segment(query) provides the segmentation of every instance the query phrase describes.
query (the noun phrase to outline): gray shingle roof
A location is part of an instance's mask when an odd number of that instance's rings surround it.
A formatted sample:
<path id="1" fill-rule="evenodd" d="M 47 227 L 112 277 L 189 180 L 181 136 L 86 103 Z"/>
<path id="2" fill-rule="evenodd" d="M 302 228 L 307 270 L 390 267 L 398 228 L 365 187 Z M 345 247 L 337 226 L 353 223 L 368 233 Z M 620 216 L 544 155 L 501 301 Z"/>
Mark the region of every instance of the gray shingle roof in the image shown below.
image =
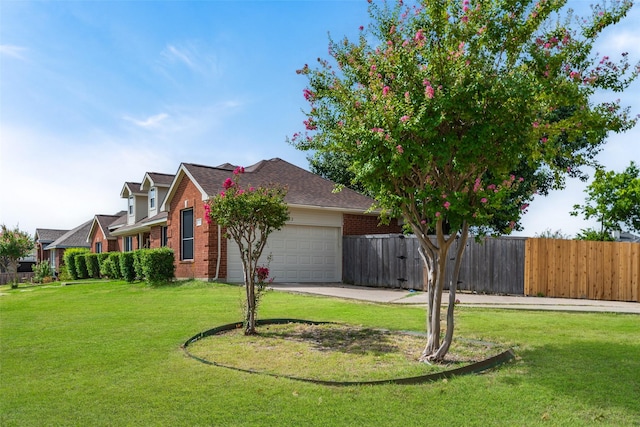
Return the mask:
<path id="1" fill-rule="evenodd" d="M 105 239 L 112 239 L 116 237 L 111 236 L 111 228 L 110 230 L 111 225 L 122 218 L 126 218 L 126 211 L 123 210 L 114 215 L 96 215 L 95 220 L 99 226 L 104 235 Z"/>
<path id="2" fill-rule="evenodd" d="M 309 206 L 328 207 L 340 209 L 364 211 L 370 208 L 374 200 L 345 187 L 341 192 L 334 193 L 335 183 L 278 158 L 268 160 L 264 160 L 245 168 L 245 173 L 240 176 L 241 187 L 277 185 L 285 186 L 288 190 L 285 200 L 288 204 Z M 225 179 L 233 176 L 234 166 L 227 163 L 217 167 L 204 166 L 195 164 L 183 163 L 183 165 L 204 191 L 210 196 L 218 194 L 223 190 L 223 183 Z"/>
<path id="3" fill-rule="evenodd" d="M 174 176 L 173 174 L 169 174 L 153 172 L 148 172 L 147 174 L 152 181 L 155 186 L 162 186 L 166 187 L 170 186 L 173 180 Z"/>
<path id="4" fill-rule="evenodd" d="M 43 249 L 48 250 L 56 248 L 63 248 L 82 247 L 89 248 L 90 246 L 87 241 L 87 237 L 93 223 L 93 217 L 92 219 L 69 231 L 64 234 Z"/>
<path id="5" fill-rule="evenodd" d="M 54 241 L 69 231 L 70 230 L 47 229 L 37 228 L 35 234 L 35 239 L 41 243 L 46 244 L 50 243 Z"/>

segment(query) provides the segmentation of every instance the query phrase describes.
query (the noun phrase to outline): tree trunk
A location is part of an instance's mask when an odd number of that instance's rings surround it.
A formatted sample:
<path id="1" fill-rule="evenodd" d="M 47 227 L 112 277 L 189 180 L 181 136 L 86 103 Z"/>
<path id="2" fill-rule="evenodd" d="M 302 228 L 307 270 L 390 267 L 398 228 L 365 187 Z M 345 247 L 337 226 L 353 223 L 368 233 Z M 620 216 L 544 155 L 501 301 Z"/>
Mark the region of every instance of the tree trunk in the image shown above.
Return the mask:
<path id="1" fill-rule="evenodd" d="M 462 256 L 465 247 L 468 234 L 468 223 L 464 223 L 460 236 L 455 235 L 445 236 L 443 230 L 441 222 L 436 225 L 437 244 L 432 243 L 427 236 L 420 235 L 421 254 L 428 272 L 427 283 L 428 304 L 427 321 L 427 343 L 420 357 L 420 361 L 431 362 L 439 362 L 443 360 L 452 342 L 454 327 L 454 315 L 455 295 Z M 447 257 L 450 246 L 458 238 L 460 239 L 456 253 L 456 262 L 450 286 L 446 332 L 443 342 L 441 344 L 441 309 L 442 295 L 446 278 Z"/>
<path id="2" fill-rule="evenodd" d="M 255 289 L 252 279 L 250 283 L 245 283 L 247 298 L 247 310 L 245 322 L 245 328 L 244 335 L 255 335 L 256 333 L 255 324 L 256 326 L 256 318 L 255 314 L 256 310 L 255 299 Z"/>

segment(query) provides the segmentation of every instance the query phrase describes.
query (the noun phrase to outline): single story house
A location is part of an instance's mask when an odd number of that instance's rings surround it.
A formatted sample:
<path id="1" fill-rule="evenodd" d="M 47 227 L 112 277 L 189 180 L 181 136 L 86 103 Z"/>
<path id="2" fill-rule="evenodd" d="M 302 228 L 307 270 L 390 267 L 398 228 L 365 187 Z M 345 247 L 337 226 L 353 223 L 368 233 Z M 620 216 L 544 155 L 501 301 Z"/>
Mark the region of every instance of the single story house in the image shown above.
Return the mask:
<path id="1" fill-rule="evenodd" d="M 36 242 L 40 241 L 38 244 L 37 258 L 39 262 L 46 258 L 40 258 L 41 255 L 48 254 L 48 258 L 50 262 L 52 269 L 58 273 L 60 266 L 64 264 L 63 259 L 64 251 L 69 248 L 89 248 L 87 241 L 87 237 L 93 221 L 90 220 L 73 229 L 65 232 L 54 240 L 44 246 L 41 239 L 45 239 L 54 235 L 61 230 L 54 230 L 36 229 Z"/>
<path id="2" fill-rule="evenodd" d="M 373 204 L 372 199 L 347 188 L 335 193 L 335 183 L 278 158 L 261 161 L 245 168 L 239 182 L 243 187 L 277 185 L 288 188 L 285 200 L 288 205 L 291 218 L 283 229 L 272 233 L 263 254 L 263 263 L 271 255 L 270 274 L 276 282 L 342 282 L 342 236 L 351 235 L 396 233 L 401 231 L 401 226 L 394 220 L 388 225 L 379 225 L 378 215 L 367 212 Z M 205 217 L 204 202 L 223 191 L 223 182 L 232 176 L 236 165 L 225 164 L 215 167 L 186 163 L 182 163 L 174 177 L 161 208 L 161 212 L 166 212 L 167 244 L 176 254 L 176 278 L 195 278 L 213 281 L 243 282 L 243 274 L 239 250 L 234 241 L 223 237 L 224 231 L 214 223 L 209 224 Z"/>

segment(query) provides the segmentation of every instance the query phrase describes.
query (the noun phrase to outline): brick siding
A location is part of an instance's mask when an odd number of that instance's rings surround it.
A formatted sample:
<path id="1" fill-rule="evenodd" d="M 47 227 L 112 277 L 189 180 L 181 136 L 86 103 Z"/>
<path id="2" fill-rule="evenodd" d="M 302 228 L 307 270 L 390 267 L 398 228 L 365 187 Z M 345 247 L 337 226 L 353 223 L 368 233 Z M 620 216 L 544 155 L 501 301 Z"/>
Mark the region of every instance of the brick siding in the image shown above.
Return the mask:
<path id="1" fill-rule="evenodd" d="M 212 280 L 216 277 L 218 227 L 214 224 L 209 224 L 204 215 L 204 204 L 200 192 L 188 177 L 184 176 L 177 188 L 170 203 L 167 221 L 168 246 L 174 250 L 176 267 L 175 276 L 180 279 L 189 278 L 195 278 L 207 280 Z M 181 260 L 181 212 L 186 209 L 193 209 L 194 229 L 194 251 L 193 260 Z M 222 258 L 220 264 L 219 278 L 226 278 L 226 239 L 222 238 L 221 245 Z M 200 219 L 201 224 L 197 225 Z"/>
<path id="2" fill-rule="evenodd" d="M 382 224 L 377 216 L 371 215 L 343 214 L 343 235 L 357 235 L 380 234 L 387 234 L 402 233 L 402 226 L 398 225 L 397 219 L 391 219 L 388 225 Z"/>

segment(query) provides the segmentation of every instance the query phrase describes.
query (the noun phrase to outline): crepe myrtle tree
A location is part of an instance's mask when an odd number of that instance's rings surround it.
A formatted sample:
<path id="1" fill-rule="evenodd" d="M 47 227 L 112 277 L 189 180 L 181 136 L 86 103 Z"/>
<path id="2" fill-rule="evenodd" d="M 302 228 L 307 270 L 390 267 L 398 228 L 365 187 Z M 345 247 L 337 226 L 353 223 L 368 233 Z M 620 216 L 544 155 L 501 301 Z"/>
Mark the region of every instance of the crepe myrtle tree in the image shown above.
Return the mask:
<path id="1" fill-rule="evenodd" d="M 12 275 L 14 286 L 17 282 L 17 272 L 19 265 L 19 259 L 28 255 L 34 249 L 34 241 L 27 232 L 20 230 L 17 225 L 14 229 L 9 229 L 4 223 L 0 227 L 0 265 L 5 270 Z"/>
<path id="2" fill-rule="evenodd" d="M 309 103 L 303 131 L 292 136 L 290 142 L 300 149 L 349 155 L 354 179 L 376 199 L 377 208 L 387 215 L 402 215 L 408 228 L 417 236 L 428 279 L 427 343 L 420 360 L 441 362 L 452 343 L 456 284 L 462 256 L 470 228 L 478 236 L 489 233 L 506 233 L 515 228 L 537 188 L 532 177 L 541 172 L 561 188 L 564 177 L 589 161 L 588 150 L 597 150 L 609 131 L 622 132 L 637 121 L 617 102 L 593 104 L 589 98 L 597 89 L 623 90 L 637 77 L 640 65 L 631 66 L 624 52 L 618 61 L 590 53 L 594 42 L 603 29 L 618 22 L 632 5 L 629 1 L 593 7 L 590 17 L 578 19 L 569 12 L 563 17 L 564 0 L 507 0 L 499 2 L 476 0 L 425 0 L 406 5 L 370 4 L 371 23 L 366 31 L 361 25 L 358 40 L 329 41 L 329 59 L 319 58 L 316 67 L 305 66 L 297 72 L 307 77 L 308 85 L 302 93 Z M 440 312 L 448 250 L 455 247 L 455 268 L 451 279 L 445 334 L 441 336 Z"/>
<path id="3" fill-rule="evenodd" d="M 233 178 L 228 178 L 223 182 L 224 191 L 209 199 L 205 204 L 206 219 L 209 223 L 214 222 L 226 229 L 226 237 L 234 240 L 239 247 L 243 267 L 246 296 L 244 327 L 245 335 L 255 335 L 257 304 L 262 290 L 269 279 L 269 267 L 257 265 L 266 245 L 268 236 L 274 231 L 282 228 L 289 219 L 288 207 L 284 200 L 286 189 L 279 186 L 249 187 L 245 189 L 241 187 L 239 178 L 244 172 L 244 167 L 237 167 L 233 173 Z"/>

